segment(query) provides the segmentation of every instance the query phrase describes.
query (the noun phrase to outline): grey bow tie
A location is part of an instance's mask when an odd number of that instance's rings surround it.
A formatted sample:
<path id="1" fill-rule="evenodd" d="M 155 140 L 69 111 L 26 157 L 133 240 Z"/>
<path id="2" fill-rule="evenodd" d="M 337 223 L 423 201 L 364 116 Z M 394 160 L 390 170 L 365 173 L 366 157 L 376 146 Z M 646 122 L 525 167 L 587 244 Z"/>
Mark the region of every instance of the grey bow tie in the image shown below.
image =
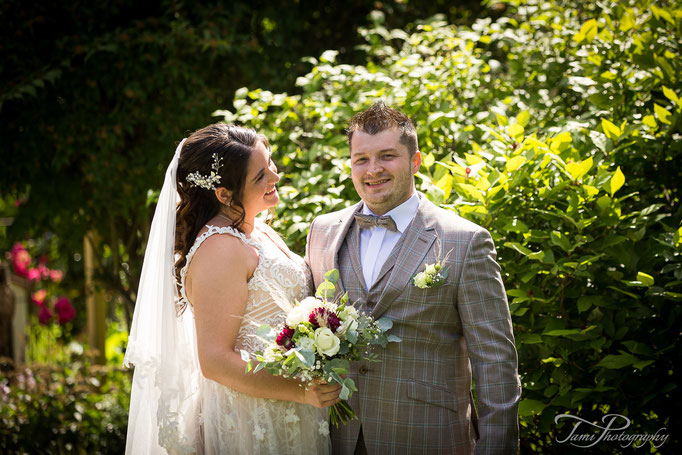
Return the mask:
<path id="1" fill-rule="evenodd" d="M 396 232 L 398 231 L 394 220 L 389 216 L 383 216 L 367 215 L 356 213 L 355 215 L 355 219 L 361 229 L 376 227 L 383 227 L 391 231 Z"/>

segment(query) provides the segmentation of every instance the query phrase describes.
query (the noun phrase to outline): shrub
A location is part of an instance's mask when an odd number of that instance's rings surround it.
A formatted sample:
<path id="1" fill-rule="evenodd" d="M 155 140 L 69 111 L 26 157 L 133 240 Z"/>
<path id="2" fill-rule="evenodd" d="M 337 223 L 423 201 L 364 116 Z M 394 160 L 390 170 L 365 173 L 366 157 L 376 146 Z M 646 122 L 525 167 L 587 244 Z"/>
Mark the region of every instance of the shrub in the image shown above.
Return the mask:
<path id="1" fill-rule="evenodd" d="M 51 454 L 72 453 L 78 454 L 93 453 L 114 453 L 119 454 L 124 452 L 130 389 L 130 372 L 116 368 L 93 365 L 88 357 L 74 353 L 69 362 L 56 365 L 38 365 L 9 374 L 0 375 L 0 452 L 10 454 L 37 453 Z"/>

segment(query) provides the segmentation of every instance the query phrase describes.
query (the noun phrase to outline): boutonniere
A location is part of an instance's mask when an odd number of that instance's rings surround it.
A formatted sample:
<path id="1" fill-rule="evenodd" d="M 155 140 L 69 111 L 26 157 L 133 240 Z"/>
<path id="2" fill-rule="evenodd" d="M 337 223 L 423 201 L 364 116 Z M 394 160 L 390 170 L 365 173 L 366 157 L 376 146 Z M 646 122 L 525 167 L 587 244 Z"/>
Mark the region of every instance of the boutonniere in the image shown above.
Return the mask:
<path id="1" fill-rule="evenodd" d="M 439 240 L 437 238 L 437 246 L 438 250 L 437 255 L 437 262 L 430 264 L 425 264 L 425 270 L 416 274 L 412 278 L 413 285 L 421 289 L 426 289 L 436 287 L 443 284 L 449 273 L 449 267 L 443 266 L 452 250 L 450 250 L 441 260 L 441 245 Z"/>

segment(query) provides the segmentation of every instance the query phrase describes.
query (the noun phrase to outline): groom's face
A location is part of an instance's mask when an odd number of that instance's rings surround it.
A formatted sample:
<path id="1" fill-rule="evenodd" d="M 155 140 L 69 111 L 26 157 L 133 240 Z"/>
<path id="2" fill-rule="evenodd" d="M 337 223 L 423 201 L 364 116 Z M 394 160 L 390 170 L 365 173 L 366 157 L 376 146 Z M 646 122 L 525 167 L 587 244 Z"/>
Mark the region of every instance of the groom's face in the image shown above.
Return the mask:
<path id="1" fill-rule="evenodd" d="M 371 135 L 363 131 L 354 131 L 350 145 L 351 159 L 351 171 L 353 183 L 358 194 L 367 206 L 377 215 L 382 215 L 409 199 L 414 192 L 414 175 L 418 170 L 421 164 L 421 156 L 417 150 L 411 157 L 406 146 L 400 142 L 400 132 L 396 127 Z"/>

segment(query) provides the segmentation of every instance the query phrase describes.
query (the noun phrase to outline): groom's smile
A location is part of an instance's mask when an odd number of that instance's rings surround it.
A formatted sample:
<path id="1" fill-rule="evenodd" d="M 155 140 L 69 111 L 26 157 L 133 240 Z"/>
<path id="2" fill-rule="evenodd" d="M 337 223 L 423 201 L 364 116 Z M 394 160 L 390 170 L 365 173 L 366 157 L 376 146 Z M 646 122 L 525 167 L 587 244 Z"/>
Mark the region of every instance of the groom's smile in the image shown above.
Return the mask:
<path id="1" fill-rule="evenodd" d="M 407 200 L 414 193 L 414 175 L 418 170 L 421 163 L 421 156 L 417 150 L 411 157 L 406 146 L 400 142 L 400 133 L 398 129 L 391 128 L 373 135 L 360 130 L 354 133 L 351 144 L 351 175 L 357 193 L 373 213 L 380 215 L 384 214 Z"/>

